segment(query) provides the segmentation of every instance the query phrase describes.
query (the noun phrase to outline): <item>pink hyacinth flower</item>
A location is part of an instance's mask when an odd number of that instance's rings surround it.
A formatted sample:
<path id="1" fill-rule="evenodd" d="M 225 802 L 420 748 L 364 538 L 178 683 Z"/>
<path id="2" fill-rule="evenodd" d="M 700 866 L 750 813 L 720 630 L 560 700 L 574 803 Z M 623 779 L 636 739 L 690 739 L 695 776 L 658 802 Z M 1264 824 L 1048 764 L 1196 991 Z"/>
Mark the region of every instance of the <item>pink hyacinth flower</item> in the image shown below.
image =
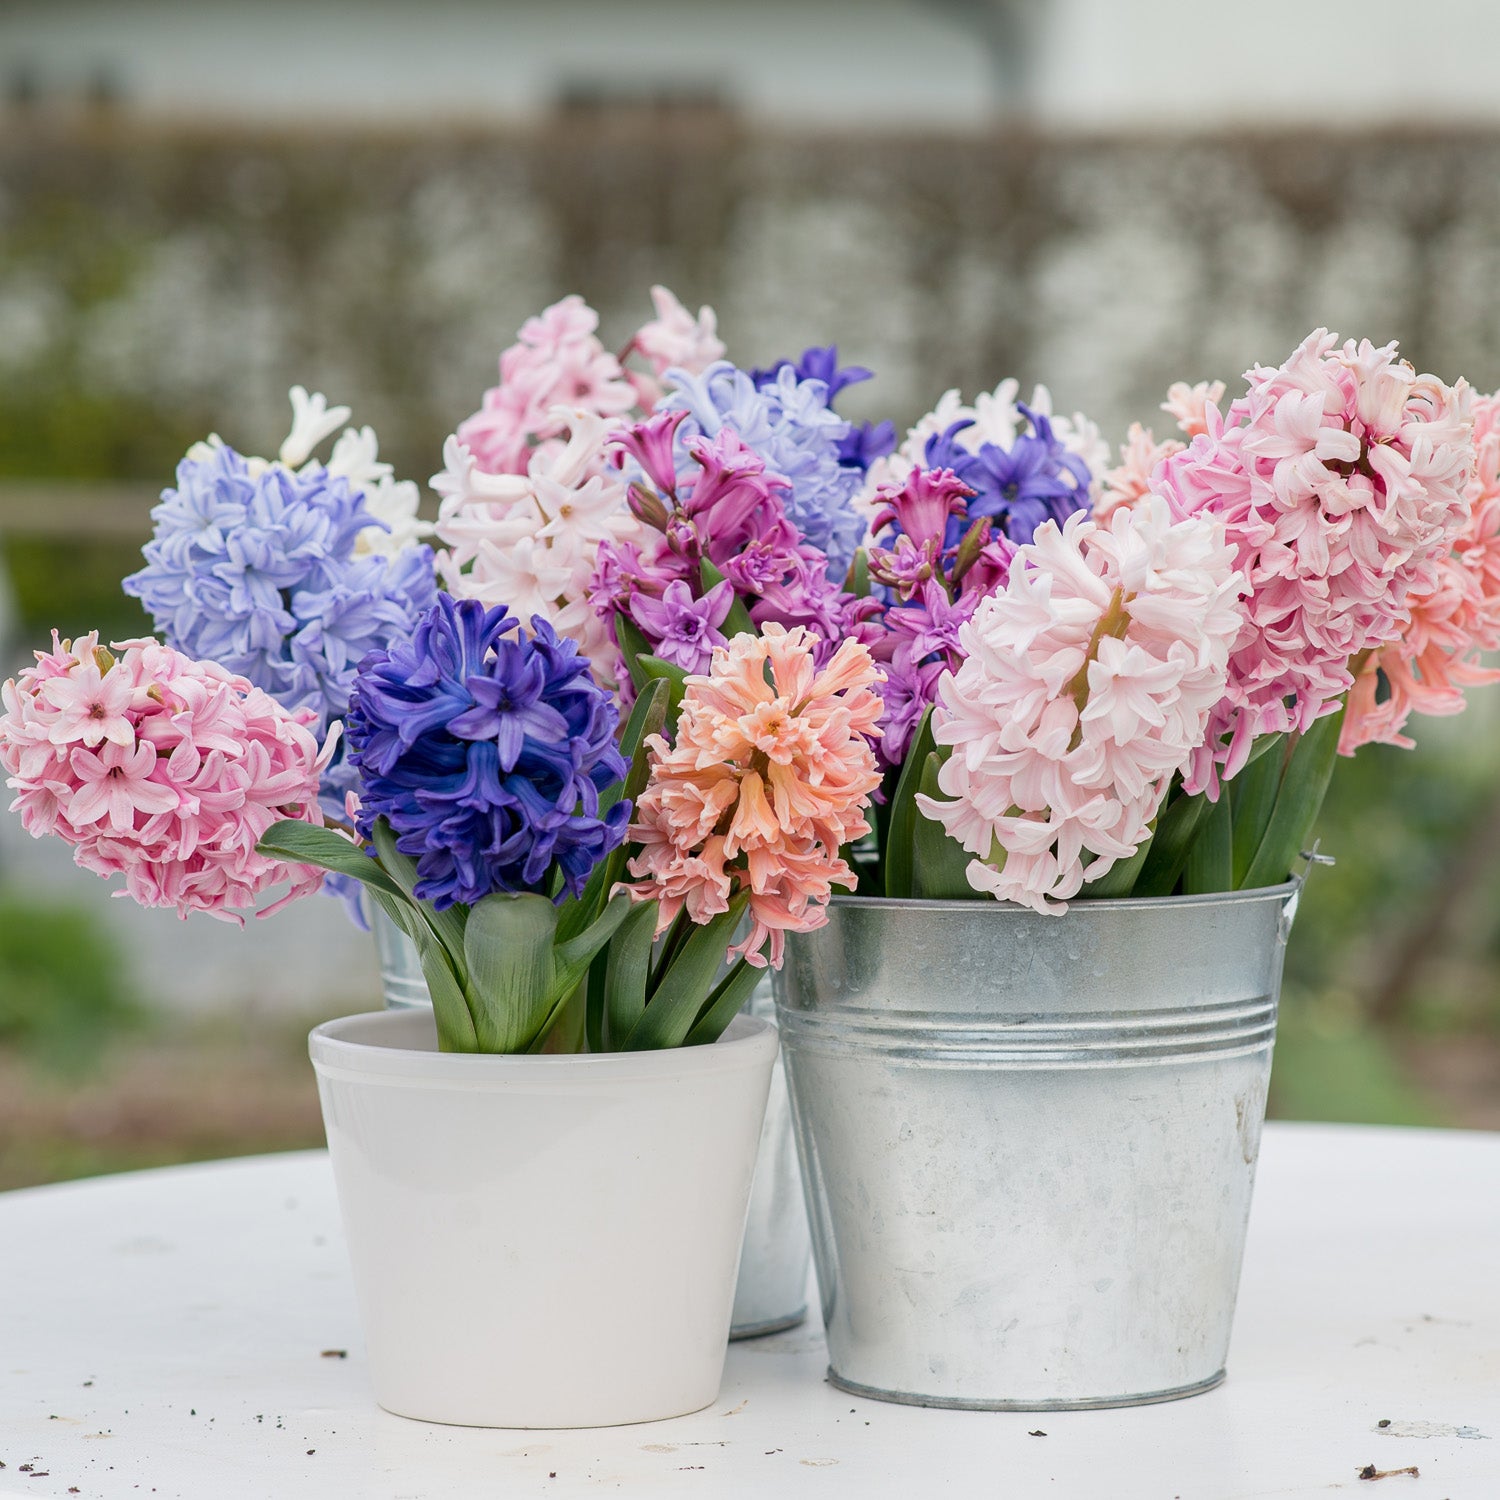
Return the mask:
<path id="1" fill-rule="evenodd" d="M 1251 370 L 1248 393 L 1222 417 L 1212 402 L 1204 402 L 1204 430 L 1185 451 L 1165 458 L 1151 484 L 1179 516 L 1211 514 L 1221 517 L 1248 583 L 1244 625 L 1232 653 L 1226 693 L 1184 778 L 1185 789 L 1217 797 L 1219 780 L 1238 774 L 1260 735 L 1301 731 L 1336 709 L 1354 683 L 1351 662 L 1401 635 L 1410 617 L 1410 601 L 1437 588 L 1440 568 L 1470 516 L 1468 493 L 1475 465 L 1469 390 L 1463 382 L 1452 388 L 1396 359 L 1395 345 L 1346 342 L 1320 328 L 1280 368 Z"/>
<path id="2" fill-rule="evenodd" d="M 1500 394 L 1474 398 L 1473 411 L 1477 466 L 1469 489 L 1470 515 L 1449 553 L 1438 561 L 1435 586 L 1408 596 L 1409 622 L 1399 637 L 1370 653 L 1359 668 L 1341 732 L 1340 752 L 1349 755 L 1362 744 L 1376 742 L 1411 747 L 1412 741 L 1401 733 L 1411 713 L 1440 717 L 1458 713 L 1465 707 L 1465 688 L 1500 682 L 1500 669 L 1483 665 L 1481 654 L 1500 650 L 1500 398 Z"/>
<path id="3" fill-rule="evenodd" d="M 317 800 L 319 776 L 338 742 L 335 732 L 321 752 L 306 725 L 315 717 L 310 709 L 291 714 L 258 688 L 213 663 L 194 661 L 151 639 L 124 643 L 106 652 L 94 632 L 74 643 L 58 641 L 29 669 L 4 684 L 0 726 L 0 764 L 17 796 L 12 806 L 34 837 L 55 833 L 74 846 L 76 863 L 101 875 L 124 875 L 124 894 L 147 906 L 175 906 L 183 916 L 196 909 L 237 923 L 272 886 L 288 880 L 291 889 L 261 915 L 321 887 L 321 871 L 258 854 L 255 845 L 280 818 L 323 824 Z"/>

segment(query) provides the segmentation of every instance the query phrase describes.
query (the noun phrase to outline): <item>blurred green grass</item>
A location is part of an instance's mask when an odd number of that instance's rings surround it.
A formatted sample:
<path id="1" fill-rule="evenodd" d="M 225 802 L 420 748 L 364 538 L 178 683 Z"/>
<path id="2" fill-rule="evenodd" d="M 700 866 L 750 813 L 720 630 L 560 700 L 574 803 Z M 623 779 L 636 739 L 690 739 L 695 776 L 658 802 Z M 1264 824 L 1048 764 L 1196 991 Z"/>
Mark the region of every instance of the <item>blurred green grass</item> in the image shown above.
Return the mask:
<path id="1" fill-rule="evenodd" d="M 95 1069 L 110 1043 L 143 1023 L 144 1012 L 132 988 L 123 954 L 90 913 L 81 908 L 44 901 L 10 889 L 0 891 L 0 1045 L 27 1058 L 41 1070 L 74 1078 Z"/>

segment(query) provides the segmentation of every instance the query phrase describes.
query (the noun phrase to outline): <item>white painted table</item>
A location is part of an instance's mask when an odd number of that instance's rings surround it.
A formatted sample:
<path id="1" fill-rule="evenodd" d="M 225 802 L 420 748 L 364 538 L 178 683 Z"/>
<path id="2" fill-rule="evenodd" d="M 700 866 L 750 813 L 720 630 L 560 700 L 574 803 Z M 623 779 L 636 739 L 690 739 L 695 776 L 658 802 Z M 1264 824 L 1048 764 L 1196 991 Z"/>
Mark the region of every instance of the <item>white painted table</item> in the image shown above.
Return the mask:
<path id="1" fill-rule="evenodd" d="M 1181 1403 L 1126 1410 L 1042 1415 L 938 1412 L 852 1399 L 826 1385 L 821 1334 L 813 1327 L 732 1347 L 719 1402 L 694 1417 L 628 1428 L 555 1433 L 458 1429 L 414 1423 L 379 1411 L 369 1395 L 329 1169 L 321 1152 L 146 1172 L 0 1196 L 0 1495 L 264 1500 L 458 1500 L 607 1493 L 707 1497 L 993 1497 L 997 1500 L 1286 1500 L 1340 1492 L 1386 1500 L 1500 1500 L 1500 1135 L 1275 1125 L 1267 1127 L 1228 1384 Z M 1365 1465 L 1421 1471 L 1368 1482 L 1356 1477 Z"/>

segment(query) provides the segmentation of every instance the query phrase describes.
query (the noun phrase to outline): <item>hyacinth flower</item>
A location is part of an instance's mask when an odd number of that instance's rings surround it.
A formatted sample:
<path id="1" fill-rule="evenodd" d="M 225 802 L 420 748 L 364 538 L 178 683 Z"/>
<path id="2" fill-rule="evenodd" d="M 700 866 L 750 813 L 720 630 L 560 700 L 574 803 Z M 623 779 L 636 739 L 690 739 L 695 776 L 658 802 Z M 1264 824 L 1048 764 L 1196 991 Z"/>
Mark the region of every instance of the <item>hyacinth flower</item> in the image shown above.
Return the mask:
<path id="1" fill-rule="evenodd" d="M 642 526 L 643 542 L 601 543 L 590 591 L 597 611 L 610 623 L 633 677 L 668 677 L 679 694 L 684 677 L 707 668 L 713 650 L 735 634 L 774 624 L 809 627 L 817 639 L 820 659 L 826 659 L 844 637 L 873 630 L 867 623 L 879 604 L 844 591 L 829 575 L 826 554 L 804 540 L 785 507 L 790 485 L 726 426 L 712 438 L 689 438 L 682 460 L 680 430 L 689 420 L 681 410 L 665 410 L 625 429 L 613 440 L 620 462 L 641 475 L 629 485 L 629 504 Z"/>
<path id="2" fill-rule="evenodd" d="M 796 361 L 780 359 L 767 368 L 752 370 L 749 375 L 758 389 L 778 386 L 783 369 L 791 369 L 799 383 L 817 381 L 824 387 L 826 403 L 831 410 L 838 395 L 846 388 L 873 378 L 873 372 L 861 365 L 839 366 L 836 345 L 807 347 Z M 894 451 L 896 440 L 894 424 L 887 420 L 852 424 L 838 444 L 839 464 L 863 477 L 875 465 Z"/>
<path id="3" fill-rule="evenodd" d="M 393 481 L 370 428 L 344 431 L 325 465 L 311 457 L 315 449 L 347 421 L 350 412 L 296 386 L 291 393 L 295 423 L 276 460 L 245 457 L 216 437 L 191 449 L 153 513 L 153 538 L 143 549 L 147 566 L 123 580 L 124 592 L 139 598 L 166 643 L 189 657 L 214 661 L 255 684 L 291 712 L 309 711 L 313 732 L 320 740 L 345 713 L 356 666 L 368 651 L 409 636 L 416 619 L 436 598 L 433 553 L 420 538 L 429 529 L 416 519 L 416 487 Z M 322 795 L 328 815 L 337 816 L 356 776 L 340 753 L 324 769 Z"/>
<path id="4" fill-rule="evenodd" d="M 1409 620 L 1399 637 L 1371 651 L 1357 668 L 1340 735 L 1339 752 L 1348 755 L 1365 743 L 1385 743 L 1410 748 L 1413 742 L 1402 733 L 1411 713 L 1444 717 L 1464 710 L 1466 688 L 1500 682 L 1500 669 L 1484 665 L 1480 655 L 1500 650 L 1500 395 L 1475 396 L 1472 406 L 1477 464 L 1468 490 L 1469 516 L 1447 554 L 1439 558 L 1434 586 L 1413 591 L 1407 598 Z"/>
<path id="5" fill-rule="evenodd" d="M 360 666 L 347 722 L 351 761 L 362 779 L 352 832 L 363 848 L 332 831 L 278 823 L 261 842 L 267 852 L 301 860 L 355 879 L 416 946 L 433 1002 L 441 1048 L 452 1051 L 525 1052 L 546 1045 L 594 959 L 629 912 L 628 899 L 610 894 L 621 873 L 627 822 L 644 772 L 631 769 L 640 740 L 664 721 L 664 688 L 643 696 L 617 744 L 618 714 L 611 695 L 594 681 L 575 644 L 535 616 L 528 631 L 504 608 L 443 596 L 420 620 L 410 640 L 370 654 Z"/>
<path id="6" fill-rule="evenodd" d="M 717 318 L 714 309 L 704 304 L 694 316 L 666 286 L 654 285 L 649 289 L 656 315 L 637 331 L 618 356 L 627 376 L 635 388 L 641 409 L 649 411 L 664 394 L 662 380 L 668 370 L 675 367 L 695 376 L 726 355 L 726 347 L 717 335 Z M 631 354 L 640 354 L 650 366 L 649 376 L 629 365 Z"/>
<path id="7" fill-rule="evenodd" d="M 1136 874 L 1175 776 L 1188 764 L 1225 689 L 1231 648 L 1243 622 L 1237 601 L 1243 582 L 1217 517 L 1173 519 L 1164 500 L 1154 499 L 1118 511 L 1107 526 L 1075 513 L 1062 528 L 1049 521 L 1014 555 L 1005 588 L 983 599 L 959 633 L 964 662 L 941 680 L 930 726 L 932 747 L 920 736 L 897 793 L 890 853 L 903 862 L 911 894 L 955 896 L 967 887 L 1041 911 L 1056 910 L 1091 883 L 1093 894 L 1117 893 L 1103 883 L 1117 864 Z M 934 823 L 948 836 L 934 843 Z M 911 848 L 897 847 L 910 828 Z"/>
<path id="8" fill-rule="evenodd" d="M 972 448 L 959 441 L 971 423 L 965 418 L 927 439 L 923 467 L 950 469 L 969 487 L 968 518 L 987 517 L 998 532 L 1017 545 L 1031 540 L 1039 526 L 1048 519 L 1061 526 L 1071 514 L 1090 509 L 1093 476 L 1086 462 L 1062 443 L 1046 415 L 1018 402 L 1017 411 L 1032 430 L 1018 433 L 1007 446 L 983 442 Z"/>
<path id="9" fill-rule="evenodd" d="M 590 589 L 601 545 L 641 541 L 643 529 L 627 503 L 626 483 L 606 459 L 613 426 L 603 418 L 580 408 L 555 410 L 556 425 L 568 431 L 567 443 L 550 443 L 530 452 L 525 473 L 486 473 L 457 435 L 446 440 L 443 470 L 429 481 L 441 500 L 436 532 L 445 547 L 437 556 L 437 571 L 450 594 L 492 605 L 505 604 L 523 618 L 542 617 L 559 633 L 574 638 L 601 683 L 612 687 L 619 673 L 619 654 L 608 627 L 595 607 Z"/>
<path id="10" fill-rule="evenodd" d="M 52 652 L 36 652 L 36 665 L 4 684 L 0 734 L 0 762 L 24 825 L 35 838 L 53 833 L 74 847 L 75 863 L 104 877 L 123 875 L 122 894 L 147 907 L 175 907 L 184 918 L 193 910 L 238 923 L 274 887 L 286 881 L 289 890 L 262 915 L 320 888 L 322 872 L 257 850 L 258 840 L 272 825 L 287 819 L 306 829 L 321 826 L 318 781 L 337 739 L 337 728 L 320 751 L 311 710 L 288 711 L 248 680 L 210 662 L 198 662 L 154 640 L 129 641 L 105 650 L 94 631 L 74 642 L 61 642 L 54 631 Z"/>
<path id="11" fill-rule="evenodd" d="M 637 331 L 618 355 L 610 352 L 598 338 L 599 314 L 579 296 L 570 294 L 524 323 L 513 343 L 499 357 L 499 382 L 484 392 L 479 410 L 460 423 L 455 436 L 482 473 L 529 475 L 537 455 L 566 440 L 572 428 L 571 414 L 581 411 L 609 425 L 648 410 L 663 395 L 662 376 L 673 366 L 695 376 L 725 354 L 712 308 L 702 307 L 696 317 L 664 286 L 650 288 L 656 315 Z M 650 374 L 629 367 L 630 355 L 639 353 L 650 365 Z"/>
<path id="12" fill-rule="evenodd" d="M 1183 451 L 1187 443 L 1173 436 L 1158 440 L 1151 428 L 1132 422 L 1125 441 L 1119 449 L 1120 464 L 1105 471 L 1092 509 L 1097 518 L 1106 519 L 1118 506 L 1134 504 L 1150 492 L 1153 475 L 1163 461 Z M 1173 382 L 1165 399 L 1160 408 L 1174 419 L 1179 430 L 1188 442 L 1208 431 L 1208 407 L 1216 408 L 1226 391 L 1223 381 L 1204 382 L 1189 386 L 1186 382 Z"/>
<path id="13" fill-rule="evenodd" d="M 534 451 L 547 441 L 566 438 L 569 411 L 582 410 L 604 420 L 619 419 L 637 407 L 637 395 L 619 360 L 597 339 L 598 314 L 577 295 L 569 295 L 523 324 L 514 343 L 499 356 L 499 383 L 484 392 L 479 410 L 459 424 L 456 436 L 482 471 L 493 474 L 527 474 Z"/>
<path id="14" fill-rule="evenodd" d="M 900 767 L 926 710 L 936 701 L 937 682 L 945 671 L 956 670 L 964 657 L 958 634 L 982 598 L 1005 584 L 1015 549 L 989 516 L 970 513 L 976 493 L 951 470 L 914 470 L 901 486 L 888 486 L 878 494 L 883 507 L 875 514 L 866 565 L 871 582 L 889 593 L 889 601 L 880 621 L 884 631 L 872 646 L 886 676 L 878 689 L 886 705 L 877 752 L 884 767 Z"/>
<path id="15" fill-rule="evenodd" d="M 1216 891 L 1278 884 L 1306 845 L 1332 774 L 1349 696 L 1374 654 L 1407 634 L 1415 603 L 1440 593 L 1443 571 L 1472 517 L 1475 452 L 1470 389 L 1461 381 L 1453 388 L 1397 359 L 1396 346 L 1346 341 L 1320 328 L 1307 338 L 1282 366 L 1250 370 L 1247 393 L 1223 412 L 1209 399 L 1201 403 L 1202 430 L 1186 448 L 1163 459 L 1150 477 L 1151 493 L 1166 498 L 1175 516 L 1213 515 L 1222 521 L 1245 581 L 1241 630 L 1232 649 L 1226 690 L 1183 774 L 1184 818 L 1198 821 L 1182 872 L 1184 890 Z M 1354 694 L 1356 715 L 1366 710 L 1369 698 Z"/>
<path id="16" fill-rule="evenodd" d="M 680 412 L 685 418 L 677 429 L 677 461 L 681 467 L 691 463 L 691 445 L 696 438 L 713 438 L 727 430 L 763 461 L 767 472 L 785 481 L 781 502 L 803 545 L 817 549 L 826 558 L 828 575 L 840 584 L 846 579 L 865 530 L 865 519 L 852 502 L 865 483 L 865 468 L 844 459 L 854 428 L 830 408 L 829 386 L 820 378 L 803 378 L 797 366 L 782 364 L 774 373 L 760 372 L 765 382 L 721 359 L 696 376 L 681 368 L 667 372 L 668 392 L 658 405 L 657 412 Z"/>
<path id="17" fill-rule="evenodd" d="M 839 849 L 869 832 L 864 808 L 880 779 L 870 742 L 879 731 L 878 669 L 863 644 L 847 639 L 821 670 L 814 661 L 815 636 L 804 628 L 787 629 L 771 623 L 760 636 L 740 635 L 714 651 L 708 674 L 689 676 L 675 733 L 645 739 L 649 773 L 635 808 L 627 892 L 636 905 L 611 950 L 596 1021 L 605 1046 L 674 1045 L 712 1039 L 740 1008 L 767 964 L 780 966 L 785 933 L 812 931 L 826 922 L 826 905 L 835 886 L 853 887 L 855 878 Z M 732 966 L 720 977 L 726 951 Z"/>
<path id="18" fill-rule="evenodd" d="M 1019 382 L 1009 378 L 999 383 L 992 392 L 981 392 L 970 405 L 952 388 L 910 430 L 895 452 L 873 464 L 857 504 L 871 520 L 880 508 L 877 494 L 882 488 L 901 484 L 915 470 L 948 466 L 967 479 L 967 463 L 991 448 L 990 462 L 1015 449 L 1018 440 L 1035 432 L 1033 418 L 1044 418 L 1048 425 L 1051 473 L 1072 491 L 1080 481 L 1085 491 L 1069 509 L 1085 509 L 1100 489 L 1100 477 L 1109 465 L 1110 451 L 1094 423 L 1080 412 L 1067 416 L 1054 412 L 1049 388 L 1038 384 L 1025 404 L 1019 400 Z M 1005 532 L 1017 545 L 1030 539 L 1017 515 L 1015 528 Z M 1051 512 L 1060 525 L 1066 518 L 1066 510 Z M 1042 516 L 1032 515 L 1033 524 Z"/>

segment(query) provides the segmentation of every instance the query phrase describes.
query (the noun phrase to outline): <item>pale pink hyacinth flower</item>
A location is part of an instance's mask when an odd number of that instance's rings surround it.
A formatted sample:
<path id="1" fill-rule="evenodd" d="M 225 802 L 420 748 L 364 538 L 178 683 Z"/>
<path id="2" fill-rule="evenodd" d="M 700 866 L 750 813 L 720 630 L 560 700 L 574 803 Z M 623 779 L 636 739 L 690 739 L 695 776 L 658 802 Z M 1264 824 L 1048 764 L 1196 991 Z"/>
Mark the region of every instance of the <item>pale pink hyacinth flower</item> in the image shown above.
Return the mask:
<path id="1" fill-rule="evenodd" d="M 760 635 L 740 634 L 713 651 L 709 674 L 688 676 L 674 744 L 657 735 L 646 738 L 651 774 L 637 805 L 629 837 L 641 847 L 627 867 L 635 882 L 625 887 L 634 900 L 659 900 L 658 931 L 663 933 L 684 908 L 696 925 L 724 912 L 736 892 L 748 892 L 750 931 L 729 953 L 759 967 L 781 965 L 785 932 L 814 930 L 824 924 L 833 886 L 854 887 L 855 876 L 838 851 L 869 831 L 865 810 L 881 779 L 870 742 L 879 732 L 882 702 L 871 688 L 881 677 L 865 645 L 847 638 L 820 672 L 813 662 L 818 639 L 810 629 L 767 622 Z"/>
<path id="2" fill-rule="evenodd" d="M 565 412 L 581 409 L 603 419 L 620 418 L 636 406 L 637 394 L 616 356 L 608 351 L 597 337 L 598 314 L 577 295 L 570 295 L 524 323 L 516 343 L 500 354 L 498 384 L 485 392 L 480 409 L 460 424 L 456 434 L 482 472 L 526 474 L 533 450 L 544 441 L 567 436 Z"/>
<path id="3" fill-rule="evenodd" d="M 1248 583 L 1244 625 L 1232 655 L 1227 692 L 1184 778 L 1185 789 L 1217 797 L 1220 778 L 1231 778 L 1246 764 L 1256 737 L 1277 732 L 1304 732 L 1320 717 L 1335 711 L 1354 682 L 1351 665 L 1360 654 L 1398 638 L 1409 620 L 1409 601 L 1436 588 L 1442 563 L 1470 516 L 1469 490 L 1475 463 L 1469 388 L 1462 380 L 1453 388 L 1397 359 L 1395 345 L 1346 342 L 1319 328 L 1278 368 L 1249 371 L 1249 391 L 1221 417 L 1214 403 L 1204 403 L 1205 430 L 1186 450 L 1163 461 L 1152 483 L 1179 516 L 1209 513 L 1221 517 Z"/>
<path id="4" fill-rule="evenodd" d="M 622 363 L 632 351 L 640 352 L 652 368 L 649 376 L 633 370 L 626 371 L 636 388 L 639 402 L 643 409 L 650 410 L 665 392 L 660 380 L 670 368 L 679 368 L 691 375 L 701 374 L 709 365 L 726 356 L 726 346 L 717 335 L 717 317 L 713 307 L 702 305 L 695 317 L 666 286 L 654 285 L 649 289 L 656 315 L 638 330 L 621 356 Z"/>
<path id="5" fill-rule="evenodd" d="M 1410 748 L 1413 742 L 1402 733 L 1411 713 L 1441 717 L 1463 711 L 1466 687 L 1500 683 L 1500 668 L 1484 666 L 1480 654 L 1500 650 L 1500 394 L 1475 397 L 1472 406 L 1477 465 L 1469 490 L 1470 514 L 1451 551 L 1438 562 L 1436 586 L 1407 598 L 1410 620 L 1400 637 L 1372 651 L 1358 668 L 1341 733 L 1340 752 L 1351 755 L 1363 743 L 1379 742 Z"/>
<path id="6" fill-rule="evenodd" d="M 932 733 L 951 752 L 938 777 L 944 799 L 918 796 L 919 808 L 975 857 L 966 870 L 976 890 L 1044 912 L 1057 911 L 1085 885 L 1134 853 L 1147 836 L 1171 781 L 1198 746 L 1225 685 L 1230 649 L 1243 623 L 1237 600 L 1243 583 L 1219 520 L 1209 517 L 1173 521 L 1165 501 L 1152 496 L 1100 523 L 1075 513 L 1061 530 L 1049 521 L 1015 554 L 1005 589 L 981 601 L 959 638 L 967 659 L 939 682 Z"/>
<path id="7" fill-rule="evenodd" d="M 54 639 L 51 653 L 36 652 L 37 665 L 4 684 L 0 734 L 0 761 L 24 825 L 35 838 L 54 833 L 74 846 L 76 863 L 103 876 L 125 875 L 124 894 L 145 906 L 167 906 L 235 921 L 273 886 L 288 880 L 290 889 L 261 915 L 321 888 L 322 872 L 260 855 L 254 846 L 274 822 L 286 818 L 322 825 L 317 798 L 320 773 L 335 751 L 336 730 L 321 752 L 306 725 L 316 717 L 310 709 L 290 714 L 260 689 L 213 663 L 194 661 L 152 639 L 126 642 L 107 651 L 93 631 L 73 644 Z"/>
<path id="8" fill-rule="evenodd" d="M 446 547 L 436 557 L 437 574 L 455 597 L 477 599 L 487 605 L 505 604 L 523 621 L 540 614 L 560 633 L 576 640 L 600 681 L 609 687 L 616 681 L 620 656 L 588 593 L 601 542 L 633 542 L 642 536 L 641 524 L 629 509 L 625 480 L 607 460 L 607 444 L 616 431 L 614 423 L 582 409 L 554 411 L 548 424 L 569 433 L 566 444 L 550 444 L 531 453 L 526 474 L 489 474 L 455 435 L 444 444 L 445 468 L 429 482 L 441 499 L 436 534 Z"/>

